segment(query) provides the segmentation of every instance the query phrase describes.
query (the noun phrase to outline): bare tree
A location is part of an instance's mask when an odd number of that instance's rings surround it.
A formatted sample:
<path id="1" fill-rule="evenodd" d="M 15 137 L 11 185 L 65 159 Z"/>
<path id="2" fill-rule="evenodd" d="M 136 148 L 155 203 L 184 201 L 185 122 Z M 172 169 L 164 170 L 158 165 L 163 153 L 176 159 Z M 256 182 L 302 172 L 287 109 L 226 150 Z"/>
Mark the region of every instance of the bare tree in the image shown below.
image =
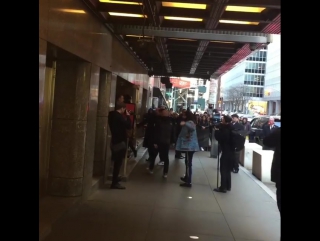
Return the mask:
<path id="1" fill-rule="evenodd" d="M 251 97 L 246 96 L 246 89 L 247 87 L 243 84 L 239 84 L 237 85 L 231 86 L 223 90 L 223 98 L 224 102 L 231 102 L 233 109 L 239 110 L 243 111 L 246 104 L 250 98 Z"/>

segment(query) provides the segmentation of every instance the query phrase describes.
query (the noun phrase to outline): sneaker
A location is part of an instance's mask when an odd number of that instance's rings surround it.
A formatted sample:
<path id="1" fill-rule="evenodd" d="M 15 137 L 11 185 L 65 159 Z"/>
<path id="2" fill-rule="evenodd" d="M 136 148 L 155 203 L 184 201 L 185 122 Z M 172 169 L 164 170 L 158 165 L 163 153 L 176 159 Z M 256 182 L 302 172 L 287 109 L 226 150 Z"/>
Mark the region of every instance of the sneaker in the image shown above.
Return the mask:
<path id="1" fill-rule="evenodd" d="M 167 178 L 167 174 L 163 174 L 163 177 L 166 178 Z"/>
<path id="2" fill-rule="evenodd" d="M 201 146 L 201 151 L 205 151 L 204 150 Z"/>
<path id="3" fill-rule="evenodd" d="M 161 161 L 156 165 L 163 166 L 165 164 L 163 163 L 165 162 Z"/>

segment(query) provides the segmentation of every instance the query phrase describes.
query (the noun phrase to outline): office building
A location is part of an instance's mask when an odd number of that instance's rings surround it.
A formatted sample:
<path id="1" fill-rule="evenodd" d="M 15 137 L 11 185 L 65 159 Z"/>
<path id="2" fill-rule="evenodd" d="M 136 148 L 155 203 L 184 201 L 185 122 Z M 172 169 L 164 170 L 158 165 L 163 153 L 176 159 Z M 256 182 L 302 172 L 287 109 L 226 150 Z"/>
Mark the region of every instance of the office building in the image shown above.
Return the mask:
<path id="1" fill-rule="evenodd" d="M 266 47 L 258 50 L 254 52 L 243 61 L 238 63 L 233 69 L 221 76 L 221 95 L 223 98 L 223 103 L 222 110 L 233 111 L 248 113 L 269 114 L 278 114 L 280 111 L 281 100 L 280 102 L 280 35 L 274 35 L 273 42 Z"/>
<path id="2" fill-rule="evenodd" d="M 280 87 L 281 81 L 281 70 L 280 72 L 281 64 L 281 35 L 274 35 L 272 43 L 268 45 L 268 55 L 266 67 L 265 84 L 265 88 L 263 101 L 267 101 L 268 109 L 268 115 L 280 115 L 281 109 L 281 91 Z"/>

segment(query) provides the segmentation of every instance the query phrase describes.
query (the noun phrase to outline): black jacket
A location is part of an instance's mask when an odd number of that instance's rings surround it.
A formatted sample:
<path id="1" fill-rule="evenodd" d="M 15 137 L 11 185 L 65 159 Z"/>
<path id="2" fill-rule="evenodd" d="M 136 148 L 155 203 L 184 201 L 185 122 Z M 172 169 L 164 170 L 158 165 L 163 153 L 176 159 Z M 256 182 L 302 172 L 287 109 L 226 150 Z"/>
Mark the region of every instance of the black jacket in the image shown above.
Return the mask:
<path id="1" fill-rule="evenodd" d="M 238 122 L 237 122 L 233 124 L 232 124 L 234 128 L 234 130 L 238 131 L 243 130 L 244 130 L 244 128 L 243 124 L 242 124 Z"/>
<path id="2" fill-rule="evenodd" d="M 262 130 L 263 138 L 265 138 L 277 129 L 279 128 L 278 126 L 274 125 L 273 124 L 273 128 L 270 129 L 270 125 L 266 123 L 266 124 L 262 126 Z"/>
<path id="3" fill-rule="evenodd" d="M 172 118 L 170 117 L 158 116 L 155 122 L 155 123 L 153 139 L 153 143 L 155 144 L 162 145 L 160 144 L 166 145 L 170 145 L 171 143 L 171 135 L 173 127 Z"/>
<path id="4" fill-rule="evenodd" d="M 111 139 L 111 143 L 113 144 L 117 144 L 123 142 L 127 142 L 127 133 L 126 131 L 131 129 L 131 124 L 130 117 L 128 116 L 125 117 L 117 111 L 113 111 L 109 112 L 108 122 L 112 137 Z"/>
<path id="5" fill-rule="evenodd" d="M 277 186 L 281 184 L 281 139 L 280 141 L 281 136 L 281 128 L 277 128 L 274 130 L 267 136 L 263 139 L 263 144 L 271 148 L 274 148 L 274 153 L 271 170 L 271 181 L 276 183 L 276 187 Z"/>
<path id="6" fill-rule="evenodd" d="M 219 124 L 219 127 L 218 125 L 219 130 L 215 130 L 215 131 L 214 135 L 219 144 L 219 146 L 222 152 L 221 159 L 221 163 L 224 162 L 228 166 L 230 170 L 232 170 L 234 163 L 234 159 L 235 151 L 233 147 L 231 137 L 231 133 L 234 128 L 232 124 Z"/>
<path id="7" fill-rule="evenodd" d="M 148 116 L 145 120 L 138 125 L 144 125 L 146 124 L 147 126 L 145 130 L 145 134 L 143 143 L 143 147 L 148 148 L 152 145 L 153 145 L 153 139 L 154 129 L 155 121 L 157 117 L 155 113 L 150 113 L 152 114 L 148 114 Z"/>

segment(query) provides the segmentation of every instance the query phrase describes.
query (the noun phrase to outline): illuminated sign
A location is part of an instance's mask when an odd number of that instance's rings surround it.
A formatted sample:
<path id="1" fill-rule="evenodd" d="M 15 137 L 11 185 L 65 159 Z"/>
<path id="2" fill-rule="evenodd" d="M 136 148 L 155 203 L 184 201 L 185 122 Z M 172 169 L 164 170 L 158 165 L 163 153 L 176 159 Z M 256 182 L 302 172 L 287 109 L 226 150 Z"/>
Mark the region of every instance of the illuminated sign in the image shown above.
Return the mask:
<path id="1" fill-rule="evenodd" d="M 170 82 L 171 82 L 173 87 L 176 88 L 190 88 L 190 81 L 187 81 L 176 78 L 170 78 Z"/>

